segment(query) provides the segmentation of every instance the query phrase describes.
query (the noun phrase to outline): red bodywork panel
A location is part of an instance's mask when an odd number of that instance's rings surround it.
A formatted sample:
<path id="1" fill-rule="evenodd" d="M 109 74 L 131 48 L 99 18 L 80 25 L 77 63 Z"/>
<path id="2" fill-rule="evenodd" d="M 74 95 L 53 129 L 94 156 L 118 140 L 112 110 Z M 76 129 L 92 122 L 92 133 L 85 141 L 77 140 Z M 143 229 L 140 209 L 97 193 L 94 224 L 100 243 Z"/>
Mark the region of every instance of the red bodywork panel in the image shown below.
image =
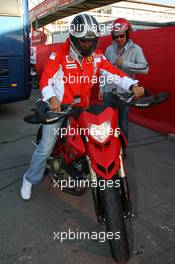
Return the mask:
<path id="1" fill-rule="evenodd" d="M 91 135 L 87 135 L 89 140 L 86 144 L 86 152 L 90 159 L 93 170 L 104 179 L 108 179 L 112 178 L 117 171 L 119 166 L 120 142 L 119 137 L 115 137 L 114 135 L 110 135 L 104 142 L 105 143 L 100 143 L 94 139 Z M 86 111 L 82 113 L 79 119 L 79 123 L 80 127 L 88 127 L 89 124 L 94 124 L 99 125 L 107 121 L 111 121 L 111 126 L 114 132 L 116 128 L 116 124 L 118 123 L 118 112 L 117 110 L 110 107 L 108 107 L 103 111 L 99 114 L 89 113 L 91 112 L 86 112 Z"/>
<path id="2" fill-rule="evenodd" d="M 69 133 L 69 129 L 66 131 L 68 131 L 68 135 L 61 139 L 59 137 L 54 148 L 53 152 L 53 156 L 56 156 L 60 154 L 63 155 L 64 159 L 67 164 L 71 163 L 75 160 L 84 155 L 85 155 L 85 147 L 81 136 L 78 132 L 77 127 L 78 129 L 78 124 L 76 120 L 72 117 L 70 117 L 69 120 L 69 127 L 71 128 Z"/>

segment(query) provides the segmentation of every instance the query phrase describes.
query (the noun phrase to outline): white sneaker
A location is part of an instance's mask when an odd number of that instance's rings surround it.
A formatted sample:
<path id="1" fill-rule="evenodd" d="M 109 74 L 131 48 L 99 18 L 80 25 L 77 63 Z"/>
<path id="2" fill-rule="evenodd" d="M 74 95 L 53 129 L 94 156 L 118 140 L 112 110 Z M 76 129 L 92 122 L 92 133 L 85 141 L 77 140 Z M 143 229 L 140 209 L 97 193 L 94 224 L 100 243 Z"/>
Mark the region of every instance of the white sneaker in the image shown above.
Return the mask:
<path id="1" fill-rule="evenodd" d="M 25 200 L 29 200 L 31 197 L 32 189 L 32 185 L 25 177 L 24 175 L 23 178 L 23 183 L 21 189 L 21 198 Z"/>

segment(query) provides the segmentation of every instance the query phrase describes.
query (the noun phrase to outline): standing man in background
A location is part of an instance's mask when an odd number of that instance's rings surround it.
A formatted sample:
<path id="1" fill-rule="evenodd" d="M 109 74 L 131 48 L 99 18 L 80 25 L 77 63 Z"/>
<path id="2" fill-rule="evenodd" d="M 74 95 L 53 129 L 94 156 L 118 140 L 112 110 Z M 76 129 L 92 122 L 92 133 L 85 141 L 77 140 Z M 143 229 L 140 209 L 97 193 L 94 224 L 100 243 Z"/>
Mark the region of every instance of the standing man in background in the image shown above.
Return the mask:
<path id="1" fill-rule="evenodd" d="M 112 45 L 108 46 L 105 53 L 105 57 L 115 66 L 119 69 L 126 73 L 130 78 L 135 79 L 135 73 L 147 74 L 149 66 L 145 58 L 141 47 L 136 44 L 129 38 L 129 34 L 131 30 L 131 25 L 128 20 L 122 18 L 118 18 L 113 22 L 112 29 L 111 33 L 113 41 Z M 128 139 L 128 117 L 129 107 L 124 105 L 119 107 L 119 125 L 121 129 L 124 133 Z M 106 83 L 102 92 L 101 90 L 99 95 L 102 100 L 102 96 L 105 103 L 110 103 L 113 98 L 113 94 L 110 92 L 112 88 L 110 84 Z M 126 152 L 124 149 L 124 156 L 126 156 Z"/>

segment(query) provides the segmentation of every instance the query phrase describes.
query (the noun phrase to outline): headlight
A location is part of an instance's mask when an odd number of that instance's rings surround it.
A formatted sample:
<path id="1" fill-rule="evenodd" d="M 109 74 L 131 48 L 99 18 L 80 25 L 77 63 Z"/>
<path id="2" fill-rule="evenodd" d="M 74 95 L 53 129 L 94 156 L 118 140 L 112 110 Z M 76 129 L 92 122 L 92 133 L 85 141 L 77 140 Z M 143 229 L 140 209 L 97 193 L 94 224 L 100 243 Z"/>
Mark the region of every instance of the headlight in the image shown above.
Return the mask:
<path id="1" fill-rule="evenodd" d="M 111 136 L 111 122 L 109 121 L 107 121 L 105 122 L 100 125 L 90 124 L 89 127 L 89 134 L 96 140 L 101 143 L 102 143 L 107 139 L 110 134 Z"/>

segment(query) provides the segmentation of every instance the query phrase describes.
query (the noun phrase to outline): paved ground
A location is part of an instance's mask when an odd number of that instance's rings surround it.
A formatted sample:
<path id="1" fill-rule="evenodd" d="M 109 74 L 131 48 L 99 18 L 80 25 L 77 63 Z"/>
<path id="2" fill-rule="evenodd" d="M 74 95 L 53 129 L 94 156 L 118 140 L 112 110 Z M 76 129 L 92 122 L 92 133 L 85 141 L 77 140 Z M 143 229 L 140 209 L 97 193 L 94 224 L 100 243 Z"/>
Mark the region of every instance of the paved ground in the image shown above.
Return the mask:
<path id="1" fill-rule="evenodd" d="M 90 191 L 86 193 L 83 197 L 73 197 L 54 189 L 52 184 L 46 178 L 42 185 L 35 187 L 31 201 L 27 202 L 22 201 L 19 195 L 19 191 L 21 184 L 21 178 L 29 163 L 31 155 L 35 147 L 32 143 L 35 139 L 35 134 L 36 126 L 27 124 L 23 122 L 23 117 L 34 105 L 34 101 L 37 97 L 38 91 L 34 90 L 31 98 L 29 101 L 5 105 L 0 105 L 0 264 L 71 264 L 75 263 L 82 264 L 89 264 L 93 263 L 100 264 L 111 264 L 115 263 L 111 258 L 109 249 L 107 243 L 101 243 L 96 240 L 67 240 L 63 243 L 56 239 L 54 241 L 54 232 L 65 231 L 69 229 L 92 232 L 93 231 L 105 231 L 96 222 Z M 130 124 L 130 146 L 128 150 L 127 169 L 129 175 L 129 179 L 131 192 L 135 214 L 135 220 L 132 225 L 128 226 L 132 256 L 128 264 L 175 264 L 175 258 L 175 184 L 174 169 L 175 145 L 168 142 L 166 137 L 159 134 L 135 125 Z"/>

